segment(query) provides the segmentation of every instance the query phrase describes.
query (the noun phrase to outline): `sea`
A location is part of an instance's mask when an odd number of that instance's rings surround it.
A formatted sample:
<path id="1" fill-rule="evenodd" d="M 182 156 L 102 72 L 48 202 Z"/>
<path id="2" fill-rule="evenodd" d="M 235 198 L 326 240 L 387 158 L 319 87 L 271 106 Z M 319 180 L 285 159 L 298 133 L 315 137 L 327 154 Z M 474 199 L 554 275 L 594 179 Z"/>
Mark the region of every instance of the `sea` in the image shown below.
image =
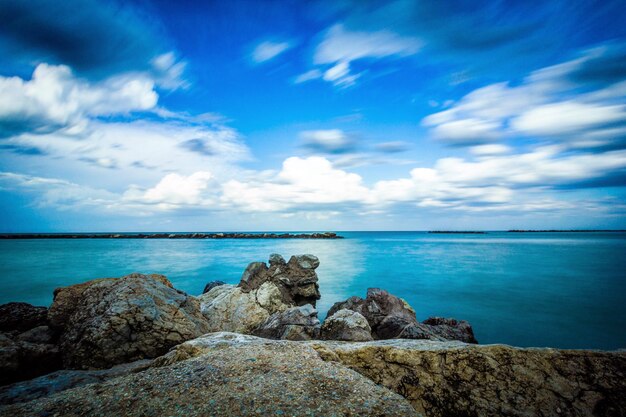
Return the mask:
<path id="1" fill-rule="evenodd" d="M 248 262 L 267 260 L 271 253 L 281 253 L 286 259 L 295 254 L 315 254 L 321 261 L 317 270 L 322 297 L 317 304 L 320 320 L 334 303 L 354 295 L 364 297 L 368 288 L 377 287 L 403 298 L 413 307 L 420 321 L 432 316 L 450 317 L 467 320 L 472 324 L 476 337 L 481 344 L 500 343 L 525 347 L 612 349 L 626 348 L 626 232 L 593 232 L 525 233 L 491 232 L 484 234 L 430 234 L 426 232 L 338 232 L 345 239 L 329 240 L 287 239 L 64 239 L 0 240 L 0 302 L 21 301 L 44 306 L 51 305 L 54 289 L 102 277 L 117 277 L 133 272 L 165 274 L 177 288 L 193 295 L 201 294 L 206 282 L 217 280 L 237 284 Z"/>

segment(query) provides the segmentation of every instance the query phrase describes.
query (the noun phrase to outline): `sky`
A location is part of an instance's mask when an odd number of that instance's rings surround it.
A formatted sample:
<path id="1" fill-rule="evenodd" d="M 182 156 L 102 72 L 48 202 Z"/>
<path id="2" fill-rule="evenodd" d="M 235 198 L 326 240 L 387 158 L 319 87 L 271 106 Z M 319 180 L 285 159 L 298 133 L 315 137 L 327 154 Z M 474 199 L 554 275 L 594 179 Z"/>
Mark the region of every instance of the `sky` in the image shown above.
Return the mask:
<path id="1" fill-rule="evenodd" d="M 626 1 L 556 0 L 542 2 L 413 0 L 383 1 L 192 1 L 0 0 L 0 232 L 408 230 L 605 229 L 626 228 L 626 24 Z"/>

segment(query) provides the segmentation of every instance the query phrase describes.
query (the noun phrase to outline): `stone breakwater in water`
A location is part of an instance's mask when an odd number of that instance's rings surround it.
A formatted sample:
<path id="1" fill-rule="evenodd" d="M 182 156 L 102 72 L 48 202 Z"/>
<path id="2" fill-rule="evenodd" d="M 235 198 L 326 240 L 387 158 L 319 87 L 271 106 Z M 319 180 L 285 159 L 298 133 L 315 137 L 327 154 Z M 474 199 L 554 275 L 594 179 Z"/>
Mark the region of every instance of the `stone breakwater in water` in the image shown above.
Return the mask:
<path id="1" fill-rule="evenodd" d="M 219 281 L 208 282 L 203 294 L 195 297 L 175 289 L 165 276 L 134 273 L 120 278 L 103 278 L 55 290 L 53 304 L 48 308 L 13 302 L 0 307 L 0 415 L 53 415 L 76 416 L 124 415 L 257 416 L 273 415 L 478 416 L 618 416 L 626 414 L 626 352 L 542 349 L 522 349 L 501 345 L 478 345 L 469 322 L 435 316 L 419 322 L 413 309 L 404 300 L 381 289 L 369 288 L 365 297 L 351 297 L 332 306 L 322 324 L 314 307 L 320 295 L 316 270 L 320 261 L 313 255 L 292 256 L 288 261 L 274 253 L 267 262 L 252 262 L 236 286 Z"/>
<path id="2" fill-rule="evenodd" d="M 147 233 L 81 233 L 75 234 L 59 233 L 45 234 L 39 233 L 17 234 L 0 234 L 0 239 L 96 239 L 342 239 L 343 237 L 331 232 L 325 232 L 321 233 Z"/>

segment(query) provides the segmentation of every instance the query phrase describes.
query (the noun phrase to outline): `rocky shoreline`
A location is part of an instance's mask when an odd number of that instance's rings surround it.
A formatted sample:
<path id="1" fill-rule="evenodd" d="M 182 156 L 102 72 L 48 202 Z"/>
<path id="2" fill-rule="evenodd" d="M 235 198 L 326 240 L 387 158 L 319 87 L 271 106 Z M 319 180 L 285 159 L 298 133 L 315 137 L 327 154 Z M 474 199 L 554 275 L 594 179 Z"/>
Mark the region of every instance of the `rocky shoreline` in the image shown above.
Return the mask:
<path id="1" fill-rule="evenodd" d="M 343 237 L 331 232 L 325 232 L 321 233 L 220 233 L 119 233 L 79 233 L 75 234 L 61 233 L 28 233 L 0 234 L 0 238 L 5 240 L 10 239 L 342 239 Z"/>
<path id="2" fill-rule="evenodd" d="M 478 345 L 469 322 L 435 316 L 419 322 L 413 309 L 404 300 L 381 289 L 369 288 L 365 298 L 352 297 L 334 304 L 321 324 L 315 307 L 320 295 L 317 274 L 318 258 L 312 255 L 292 256 L 288 261 L 274 253 L 267 262 L 253 262 L 246 268 L 237 286 L 218 281 L 209 282 L 202 295 L 192 296 L 174 288 L 165 276 L 134 273 L 120 278 L 103 278 L 55 290 L 51 308 L 13 302 L 0 307 L 0 415 L 75 416 L 127 415 L 252 416 L 279 415 L 418 416 L 618 416 L 626 413 L 626 352 L 517 348 L 501 345 Z"/>

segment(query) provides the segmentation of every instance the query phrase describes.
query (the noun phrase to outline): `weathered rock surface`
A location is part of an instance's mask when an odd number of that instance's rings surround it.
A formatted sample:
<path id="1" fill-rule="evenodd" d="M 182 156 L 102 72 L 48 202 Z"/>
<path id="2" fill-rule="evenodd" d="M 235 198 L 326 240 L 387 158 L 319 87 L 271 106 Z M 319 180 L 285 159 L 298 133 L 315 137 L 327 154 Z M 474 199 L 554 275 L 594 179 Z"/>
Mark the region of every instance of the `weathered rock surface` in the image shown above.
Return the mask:
<path id="1" fill-rule="evenodd" d="M 345 309 L 340 309 L 331 316 L 326 318 L 321 328 L 320 338 L 327 340 L 354 341 L 368 341 L 372 340 L 371 329 L 366 318 L 361 314 L 351 310 Z"/>
<path id="2" fill-rule="evenodd" d="M 61 356 L 58 348 L 55 344 L 34 342 L 12 337 L 10 334 L 0 332 L 0 385 L 11 383 L 17 381 L 31 378 L 57 370 L 61 367 Z"/>
<path id="3" fill-rule="evenodd" d="M 429 331 L 447 340 L 456 340 L 474 344 L 478 343 L 474 335 L 472 327 L 467 321 L 448 318 L 435 317 L 431 317 L 421 323 L 428 326 Z"/>
<path id="4" fill-rule="evenodd" d="M 239 286 L 244 292 L 250 292 L 259 288 L 266 282 L 273 283 L 280 291 L 285 304 L 298 306 L 309 304 L 315 307 L 316 302 L 320 297 L 318 279 L 315 270 L 319 265 L 319 259 L 312 255 L 302 255 L 292 256 L 287 263 L 281 255 L 271 254 L 268 267 L 264 262 L 254 262 L 248 265 L 242 276 Z"/>
<path id="5" fill-rule="evenodd" d="M 305 416 L 415 416 L 415 411 L 405 399 L 344 366 L 322 360 L 315 350 L 301 342 L 274 341 L 243 335 L 220 333 L 207 336 L 179 345 L 168 354 L 156 360 L 152 368 L 142 372 L 68 390 L 33 401 L 0 407 L 0 414 L 9 416 L 28 415 L 95 416 L 112 415 L 137 416 Z"/>
<path id="6" fill-rule="evenodd" d="M 317 311 L 309 304 L 302 306 L 289 308 L 284 311 L 272 314 L 266 321 L 253 331 L 253 335 L 273 339 L 296 340 L 309 340 L 318 338 L 320 331 L 320 322 L 317 316 Z"/>
<path id="7" fill-rule="evenodd" d="M 37 307 L 27 303 L 19 302 L 12 302 L 6 304 L 0 305 L 0 331 L 5 332 L 15 331 L 22 332 L 38 326 L 47 325 L 47 307 Z"/>
<path id="8" fill-rule="evenodd" d="M 60 370 L 40 377 L 6 386 L 0 387 L 0 404 L 11 404 L 31 401 L 73 388 L 94 383 L 98 383 L 103 382 L 109 379 L 145 370 L 150 366 L 152 360 L 141 360 L 125 364 L 118 365 L 110 369 L 98 370 Z"/>
<path id="9" fill-rule="evenodd" d="M 396 340 L 357 343 L 325 342 L 303 342 L 313 347 L 327 360 L 341 363 L 408 399 L 419 415 L 433 417 L 456 416 L 623 416 L 626 410 L 626 352 L 612 352 L 540 349 L 523 349 L 500 345 L 481 346 L 450 341 Z"/>
<path id="10" fill-rule="evenodd" d="M 212 281 L 206 284 L 204 290 L 203 289 L 203 294 L 208 292 L 215 287 L 226 284 L 225 282 L 218 280 L 214 281 Z"/>
<path id="11" fill-rule="evenodd" d="M 315 301 L 320 297 L 315 270 L 319 265 L 319 261 L 314 255 L 304 255 L 292 256 L 287 263 L 281 255 L 271 254 L 269 260 L 269 266 L 262 262 L 251 262 L 242 275 L 239 285 L 219 285 L 198 297 L 202 313 L 208 322 L 210 331 L 227 331 L 248 334 L 252 334 L 272 316 L 293 307 L 309 304 L 315 307 Z M 264 334 L 277 334 L 278 330 L 267 330 Z M 273 320 L 279 320 L 278 315 Z M 293 337 L 298 337 L 294 332 Z"/>
<path id="12" fill-rule="evenodd" d="M 146 275 L 134 273 L 118 279 L 101 279 L 55 290 L 55 298 L 48 315 L 51 324 L 55 325 L 61 332 L 59 341 L 65 368 L 105 368 L 118 364 L 146 358 L 154 358 L 166 352 L 173 346 L 208 332 L 209 328 L 200 311 L 200 305 L 195 298 L 173 288 L 170 282 L 162 275 Z"/>
<path id="13" fill-rule="evenodd" d="M 249 292 L 244 292 L 241 288 L 230 285 L 221 285 L 198 297 L 203 315 L 211 332 L 226 331 L 249 334 L 268 319 L 271 314 L 286 310 L 289 306 L 283 303 L 281 293 L 273 283 L 264 283 L 259 289 Z"/>
<path id="14" fill-rule="evenodd" d="M 329 317 L 338 311 L 344 309 L 352 310 L 364 316 L 371 327 L 373 337 L 380 340 L 398 338 L 411 339 L 450 340 L 458 340 L 470 343 L 477 343 L 470 325 L 467 321 L 458 321 L 453 319 L 431 318 L 422 323 L 418 322 L 414 311 L 406 301 L 389 293 L 384 290 L 376 288 L 368 288 L 366 300 L 359 297 L 351 297 L 342 302 L 335 303 L 328 312 Z"/>

